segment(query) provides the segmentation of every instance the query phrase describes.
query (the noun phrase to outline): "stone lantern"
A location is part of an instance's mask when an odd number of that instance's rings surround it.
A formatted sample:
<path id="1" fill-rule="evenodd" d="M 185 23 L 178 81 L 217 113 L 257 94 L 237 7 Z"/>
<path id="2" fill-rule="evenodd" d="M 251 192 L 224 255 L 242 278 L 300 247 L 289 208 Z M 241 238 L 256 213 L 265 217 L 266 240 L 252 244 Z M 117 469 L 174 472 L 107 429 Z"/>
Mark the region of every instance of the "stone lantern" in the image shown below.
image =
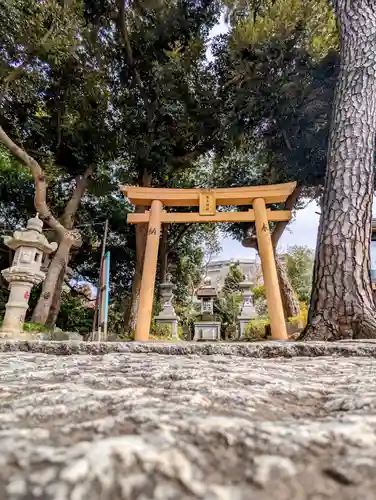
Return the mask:
<path id="1" fill-rule="evenodd" d="M 166 281 L 160 284 L 160 293 L 162 305 L 162 310 L 159 315 L 154 318 L 157 325 L 159 324 L 164 325 L 162 324 L 171 325 L 172 337 L 174 338 L 178 338 L 178 324 L 179 318 L 176 314 L 172 302 L 174 285 L 171 281 L 171 275 L 167 273 Z"/>
<path id="2" fill-rule="evenodd" d="M 213 312 L 214 314 L 214 300 L 217 295 L 216 287 L 212 286 L 210 277 L 206 277 L 202 286 L 197 290 L 197 297 L 200 301 L 201 309 L 201 315 L 202 321 L 198 321 L 194 323 L 194 340 L 220 340 L 220 335 L 221 323 L 214 321 Z"/>
<path id="3" fill-rule="evenodd" d="M 13 236 L 4 236 L 4 242 L 7 246 L 15 251 L 12 266 L 2 271 L 3 276 L 9 284 L 10 293 L 8 301 L 6 305 L 6 310 L 1 331 L 1 337 L 26 338 L 30 336 L 23 333 L 23 326 L 27 309 L 31 288 L 43 281 L 45 277 L 45 273 L 40 270 L 42 264 L 43 254 L 49 254 L 53 252 L 57 249 L 57 243 L 50 243 L 42 233 L 43 222 L 37 217 L 29 219 L 26 229 L 13 232 Z"/>
<path id="4" fill-rule="evenodd" d="M 253 299 L 252 289 L 254 285 L 249 279 L 249 277 L 245 274 L 244 279 L 239 285 L 242 293 L 243 298 L 242 303 L 240 310 L 240 314 L 238 318 L 238 321 L 240 333 L 240 338 L 244 338 L 244 331 L 247 324 L 253 318 L 257 317 L 257 313 L 254 306 Z"/>

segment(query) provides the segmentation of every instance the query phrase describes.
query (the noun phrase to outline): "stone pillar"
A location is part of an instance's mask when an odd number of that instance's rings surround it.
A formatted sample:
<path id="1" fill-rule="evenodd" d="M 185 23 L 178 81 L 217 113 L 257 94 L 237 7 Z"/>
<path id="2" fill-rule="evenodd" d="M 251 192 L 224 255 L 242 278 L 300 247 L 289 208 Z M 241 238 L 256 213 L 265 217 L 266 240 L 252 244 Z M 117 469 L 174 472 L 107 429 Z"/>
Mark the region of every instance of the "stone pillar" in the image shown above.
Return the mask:
<path id="1" fill-rule="evenodd" d="M 247 274 L 244 278 L 244 281 L 239 284 L 242 293 L 243 299 L 238 320 L 240 336 L 240 339 L 244 338 L 244 331 L 246 326 L 249 321 L 257 316 L 253 301 L 253 295 L 252 293 L 253 283 L 248 280 Z"/>
<path id="2" fill-rule="evenodd" d="M 166 324 L 171 326 L 172 333 L 172 337 L 178 339 L 178 324 L 179 318 L 176 314 L 172 303 L 173 295 L 173 289 L 174 285 L 171 281 L 171 276 L 169 273 L 166 278 L 166 282 L 160 284 L 160 292 L 162 304 L 162 310 L 159 315 L 154 318 L 157 325 L 159 324 L 161 325 Z"/>
<path id="3" fill-rule="evenodd" d="M 50 243 L 42 233 L 43 222 L 37 216 L 29 220 L 26 229 L 20 231 L 16 231 L 12 237 L 8 236 L 4 237 L 4 242 L 7 246 L 15 251 L 12 266 L 2 271 L 3 277 L 8 281 L 10 292 L 9 299 L 6 305 L 6 310 L 0 334 L 0 337 L 21 338 L 30 338 L 30 334 L 23 333 L 23 326 L 28 307 L 28 303 L 32 287 L 42 282 L 45 277 L 45 273 L 40 270 L 42 263 L 43 254 L 49 254 L 56 250 L 58 243 Z"/>

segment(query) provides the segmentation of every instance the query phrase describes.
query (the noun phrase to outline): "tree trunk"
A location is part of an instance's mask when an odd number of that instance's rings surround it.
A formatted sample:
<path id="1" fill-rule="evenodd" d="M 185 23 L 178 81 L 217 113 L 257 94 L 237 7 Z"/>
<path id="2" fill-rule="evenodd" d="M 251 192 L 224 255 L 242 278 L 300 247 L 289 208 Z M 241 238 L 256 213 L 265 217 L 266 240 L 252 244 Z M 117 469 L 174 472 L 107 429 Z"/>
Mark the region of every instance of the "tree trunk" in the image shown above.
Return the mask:
<path id="1" fill-rule="evenodd" d="M 60 271 L 59 276 L 57 281 L 53 298 L 47 319 L 46 323 L 49 327 L 53 328 L 55 326 L 58 315 L 60 311 L 62 294 L 62 288 L 66 271 L 66 266 L 63 266 Z"/>
<path id="2" fill-rule="evenodd" d="M 70 235 L 68 234 L 60 243 L 58 248 L 49 266 L 47 276 L 43 283 L 41 294 L 32 316 L 32 322 L 40 324 L 46 324 L 52 302 L 59 278 L 61 270 L 66 268 L 69 258 L 69 253 L 74 241 Z"/>
<path id="3" fill-rule="evenodd" d="M 368 0 L 337 0 L 335 4 L 341 39 L 341 66 L 336 91 L 331 127 L 322 213 L 320 222 L 313 280 L 313 291 L 311 299 L 308 327 L 303 335 L 303 339 L 335 340 L 347 338 L 376 338 L 376 319 L 370 279 L 370 246 L 372 207 L 374 184 L 374 155 L 376 120 L 376 53 L 374 45 L 376 37 L 376 4 Z"/>
<path id="4" fill-rule="evenodd" d="M 64 243 L 60 251 L 61 243 L 55 255 L 58 258 L 54 264 L 54 258 L 48 267 L 47 274 L 43 287 L 32 317 L 34 322 L 42 324 L 48 323 L 49 325 L 54 324 L 60 310 L 62 286 L 65 274 L 60 280 L 60 273 L 65 271 L 67 265 L 70 257 L 70 250 L 74 245 L 78 248 L 81 244 L 81 237 L 77 230 L 72 231 L 74 223 L 74 219 L 84 194 L 92 178 L 92 168 L 90 165 L 86 170 L 83 176 L 77 176 L 75 188 L 65 208 L 62 216 L 60 222 L 65 229 L 64 235 L 60 242 Z M 48 319 L 50 315 L 50 310 L 47 310 L 48 304 L 53 308 L 50 319 Z M 57 240 L 62 236 L 58 233 L 56 233 Z M 65 256 L 67 244 L 69 247 L 68 252 Z M 64 271 L 57 270 L 64 268 Z M 36 322 L 34 318 L 39 318 Z M 61 250 L 61 256 L 58 255 Z"/>
<path id="5" fill-rule="evenodd" d="M 134 330 L 136 326 L 136 323 L 142 277 L 144 258 L 148 224 L 136 224 L 136 259 L 135 272 L 132 283 L 132 293 L 130 302 L 125 314 L 124 321 L 125 331 L 129 332 Z M 151 174 L 144 170 L 140 184 L 142 187 L 150 187 L 152 179 Z M 137 206 L 135 211 L 140 213 L 145 211 L 145 207 L 141 206 Z"/>
<path id="6" fill-rule="evenodd" d="M 283 264 L 278 256 L 275 253 L 275 259 L 280 290 L 282 302 L 284 313 L 286 319 L 300 315 L 300 307 L 294 291 L 292 287 Z"/>

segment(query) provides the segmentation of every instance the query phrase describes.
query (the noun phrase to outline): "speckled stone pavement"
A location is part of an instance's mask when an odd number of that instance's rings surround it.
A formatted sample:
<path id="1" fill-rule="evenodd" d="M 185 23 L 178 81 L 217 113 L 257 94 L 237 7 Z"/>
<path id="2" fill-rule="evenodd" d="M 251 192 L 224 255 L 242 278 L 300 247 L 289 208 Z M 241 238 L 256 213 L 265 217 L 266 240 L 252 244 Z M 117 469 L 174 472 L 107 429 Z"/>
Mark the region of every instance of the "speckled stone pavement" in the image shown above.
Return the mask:
<path id="1" fill-rule="evenodd" d="M 149 499 L 170 500 L 206 499 L 211 500 L 267 500 L 376 499 L 376 342 L 342 342 L 335 344 L 306 343 L 214 344 L 102 344 L 31 342 L 1 342 L 0 350 L 0 500 L 145 500 Z"/>

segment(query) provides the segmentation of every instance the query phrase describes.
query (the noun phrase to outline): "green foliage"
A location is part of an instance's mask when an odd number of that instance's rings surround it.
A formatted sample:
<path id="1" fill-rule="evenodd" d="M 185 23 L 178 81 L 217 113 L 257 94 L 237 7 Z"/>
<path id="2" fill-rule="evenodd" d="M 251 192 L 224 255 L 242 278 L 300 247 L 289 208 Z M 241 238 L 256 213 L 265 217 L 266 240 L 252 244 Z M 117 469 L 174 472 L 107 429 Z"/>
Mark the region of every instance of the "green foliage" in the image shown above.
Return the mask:
<path id="1" fill-rule="evenodd" d="M 266 0 L 250 2 L 229 0 L 231 24 L 229 34 L 217 38 L 214 49 L 216 59 L 213 64 L 220 83 L 219 95 L 221 100 L 223 140 L 217 150 L 216 167 L 222 185 L 270 184 L 295 180 L 302 188 L 302 194 L 313 198 L 319 196 L 322 189 L 325 174 L 329 124 L 336 80 L 339 66 L 338 49 L 338 36 L 332 11 L 327 0 L 303 2 L 299 0 Z M 234 224 L 227 226 L 227 230 L 238 239 L 242 239 L 250 224 Z"/>
<path id="2" fill-rule="evenodd" d="M 253 296 L 253 300 L 256 301 L 266 298 L 264 285 L 256 285 L 252 290 Z"/>
<path id="3" fill-rule="evenodd" d="M 264 285 L 259 284 L 254 287 L 252 291 L 254 304 L 258 315 L 263 317 L 268 315 L 268 311 L 266 298 L 265 289 Z"/>
<path id="4" fill-rule="evenodd" d="M 86 333 L 91 331 L 92 327 L 93 316 L 94 310 L 86 306 L 87 301 L 82 296 L 75 296 L 71 293 L 63 291 L 62 294 L 62 300 L 60 312 L 57 321 L 56 326 L 60 328 L 64 331 L 68 331 L 82 333 Z"/>
<path id="5" fill-rule="evenodd" d="M 171 325 L 165 324 L 157 324 L 153 321 L 151 326 L 150 333 L 150 338 L 151 340 L 162 341 L 175 341 L 177 340 L 172 337 L 172 329 Z M 178 335 L 180 339 L 182 334 L 181 330 L 178 329 Z"/>
<path id="6" fill-rule="evenodd" d="M 226 2 L 232 11 L 232 19 L 234 27 L 233 37 L 236 43 L 252 44 L 264 42 L 275 36 L 291 37 L 299 28 L 302 32 L 303 47 L 316 57 L 320 58 L 326 55 L 329 49 L 338 49 L 339 40 L 335 17 L 332 8 L 327 0 L 281 0 L 244 1 L 237 2 Z"/>
<path id="7" fill-rule="evenodd" d="M 293 288 L 297 295 L 300 301 L 308 303 L 310 298 L 312 283 L 312 279 L 314 259 L 314 251 L 306 246 L 293 246 L 288 248 L 288 250 L 284 256 L 285 265 L 288 276 Z"/>
<path id="8" fill-rule="evenodd" d="M 255 341 L 263 339 L 266 337 L 266 328 L 270 323 L 270 319 L 260 318 L 258 319 L 253 319 L 248 322 L 244 329 L 244 339 L 247 341 Z"/>
<path id="9" fill-rule="evenodd" d="M 224 282 L 223 289 L 224 294 L 235 292 L 240 292 L 240 288 L 239 284 L 243 281 L 244 277 L 239 267 L 239 263 L 235 263 L 230 265 L 229 270 Z"/>
<path id="10" fill-rule="evenodd" d="M 26 332 L 37 332 L 39 333 L 46 332 L 50 329 L 45 325 L 42 325 L 37 323 L 27 322 L 25 322 L 23 326 L 23 330 Z"/>

